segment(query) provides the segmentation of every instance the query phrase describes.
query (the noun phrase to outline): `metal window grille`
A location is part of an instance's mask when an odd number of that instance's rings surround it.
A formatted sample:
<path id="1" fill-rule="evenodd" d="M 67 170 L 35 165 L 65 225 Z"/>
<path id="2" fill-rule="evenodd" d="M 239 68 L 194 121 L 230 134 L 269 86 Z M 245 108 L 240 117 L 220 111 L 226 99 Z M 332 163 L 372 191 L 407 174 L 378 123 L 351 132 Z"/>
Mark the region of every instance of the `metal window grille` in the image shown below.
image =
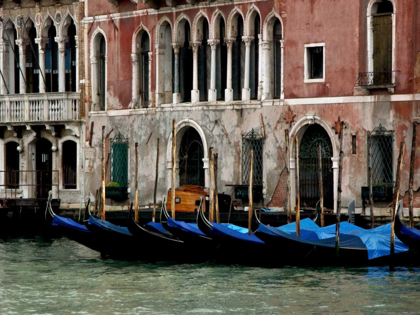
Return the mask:
<path id="1" fill-rule="evenodd" d="M 127 187 L 128 183 L 128 139 L 124 137 L 121 133 L 117 133 L 111 141 L 111 171 L 110 169 L 111 177 L 111 181 L 118 183 L 122 187 Z"/>
<path id="2" fill-rule="evenodd" d="M 371 138 L 371 144 L 368 143 L 368 150 L 371 150 L 370 154 L 368 154 L 368 165 L 371 165 L 372 169 L 372 185 L 376 186 L 379 185 L 393 185 L 393 131 L 389 131 L 381 125 L 380 125 L 372 131 Z M 369 160 L 369 156 L 371 156 L 371 160 Z"/>
<path id="3" fill-rule="evenodd" d="M 251 147 L 254 151 L 253 172 L 253 185 L 263 185 L 263 137 L 253 129 L 247 134 L 243 135 L 242 142 L 242 184 L 246 185 L 249 183 L 250 163 L 250 153 Z"/>

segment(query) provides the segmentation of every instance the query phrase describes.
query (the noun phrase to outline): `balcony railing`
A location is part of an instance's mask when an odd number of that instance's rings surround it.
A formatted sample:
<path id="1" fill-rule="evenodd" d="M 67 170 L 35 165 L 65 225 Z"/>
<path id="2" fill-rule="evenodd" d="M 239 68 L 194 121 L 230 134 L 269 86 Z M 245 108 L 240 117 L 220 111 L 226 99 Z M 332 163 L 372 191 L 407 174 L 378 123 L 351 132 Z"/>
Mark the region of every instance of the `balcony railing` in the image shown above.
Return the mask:
<path id="1" fill-rule="evenodd" d="M 359 73 L 359 75 L 356 81 L 356 86 L 366 87 L 385 86 L 389 86 L 394 84 L 393 81 L 393 76 L 396 71 L 389 71 L 387 72 L 363 72 Z"/>
<path id="2" fill-rule="evenodd" d="M 0 123 L 11 122 L 30 122 L 53 121 L 61 121 L 78 120 L 80 115 L 79 116 L 80 93 L 70 92 L 65 92 L 61 93 L 26 94 L 6 95 L 0 96 Z"/>

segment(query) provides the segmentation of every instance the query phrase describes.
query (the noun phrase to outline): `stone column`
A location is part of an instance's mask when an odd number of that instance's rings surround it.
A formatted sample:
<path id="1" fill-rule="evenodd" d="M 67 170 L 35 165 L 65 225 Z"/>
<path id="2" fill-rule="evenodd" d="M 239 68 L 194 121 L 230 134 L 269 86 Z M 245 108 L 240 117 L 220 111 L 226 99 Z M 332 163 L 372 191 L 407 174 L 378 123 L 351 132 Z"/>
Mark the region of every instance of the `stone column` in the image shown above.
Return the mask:
<path id="1" fill-rule="evenodd" d="M 93 55 L 90 59 L 91 67 L 91 89 L 92 105 L 95 107 L 91 110 L 97 111 L 101 110 L 100 109 L 99 99 L 98 92 L 99 76 L 97 64 L 98 64 L 98 57 Z"/>
<path id="2" fill-rule="evenodd" d="M 231 102 L 233 99 L 232 78 L 232 55 L 233 43 L 235 40 L 235 38 L 228 38 L 226 39 L 227 49 L 227 77 L 225 93 L 225 102 Z"/>
<path id="3" fill-rule="evenodd" d="M 208 91 L 208 101 L 211 102 L 216 102 L 217 100 L 216 79 L 216 53 L 217 45 L 218 45 L 220 41 L 216 39 L 212 39 L 207 41 L 211 48 L 211 73 L 210 88 Z"/>
<path id="4" fill-rule="evenodd" d="M 0 94 L 4 95 L 8 94 L 8 89 L 10 89 L 10 87 L 5 85 L 10 85 L 8 82 L 6 72 L 6 65 L 8 61 L 6 60 L 7 52 L 8 47 L 2 38 L 0 41 L 0 67 L 1 75 L 4 77 L 0 77 Z M 10 91 L 9 91 L 10 94 L 12 92 Z"/>
<path id="5" fill-rule="evenodd" d="M 18 46 L 19 48 L 19 64 L 20 68 L 19 72 L 20 78 L 19 83 L 20 81 L 20 86 L 19 93 L 21 94 L 25 94 L 26 92 L 26 48 L 27 42 L 21 39 L 15 41 Z"/>
<path id="6" fill-rule="evenodd" d="M 156 106 L 163 104 L 164 100 L 165 77 L 164 60 L 164 51 L 159 44 L 156 44 L 155 48 L 156 52 L 156 85 L 155 94 Z"/>
<path id="7" fill-rule="evenodd" d="M 46 84 L 45 79 L 46 81 L 45 75 L 46 75 L 45 71 L 46 67 L 45 58 L 45 48 L 48 41 L 48 39 L 36 38 L 35 41 L 38 45 L 38 56 L 40 72 L 39 73 L 39 92 L 41 93 L 45 93 L 46 91 Z"/>
<path id="8" fill-rule="evenodd" d="M 268 41 L 266 41 L 262 43 L 264 62 L 264 69 L 263 74 L 264 78 L 263 83 L 263 91 L 262 98 L 263 102 L 265 100 L 272 99 L 271 86 L 271 82 L 273 78 L 273 71 L 270 67 L 270 55 L 272 42 Z"/>
<path id="9" fill-rule="evenodd" d="M 152 58 L 153 52 L 148 52 L 148 67 L 149 72 L 148 75 L 149 79 L 148 83 L 149 95 L 149 107 L 151 107 L 153 103 L 152 88 Z"/>
<path id="10" fill-rule="evenodd" d="M 58 67 L 59 75 L 59 92 L 65 92 L 65 48 L 67 40 L 67 38 L 61 37 L 55 37 L 55 40 L 58 44 L 58 59 L 59 63 Z"/>
<path id="11" fill-rule="evenodd" d="M 249 36 L 243 36 L 242 38 L 245 43 L 245 61 L 244 82 L 244 86 L 242 90 L 242 101 L 249 101 L 250 99 L 250 86 L 249 88 L 250 80 L 250 51 L 251 43 L 253 39 L 253 37 Z"/>
<path id="12" fill-rule="evenodd" d="M 136 108 L 139 103 L 139 56 L 137 53 L 133 53 L 132 55 L 131 53 L 132 69 L 132 108 Z"/>
<path id="13" fill-rule="evenodd" d="M 195 103 L 199 102 L 199 98 L 198 79 L 198 49 L 201 43 L 201 42 L 196 41 L 198 42 L 193 42 L 191 45 L 193 49 L 193 89 L 191 92 L 191 103 Z"/>
<path id="14" fill-rule="evenodd" d="M 180 87 L 180 80 L 179 59 L 179 55 L 180 45 L 177 43 L 173 43 L 172 46 L 173 46 L 174 54 L 174 87 L 173 100 L 173 104 L 177 104 L 181 102 Z"/>

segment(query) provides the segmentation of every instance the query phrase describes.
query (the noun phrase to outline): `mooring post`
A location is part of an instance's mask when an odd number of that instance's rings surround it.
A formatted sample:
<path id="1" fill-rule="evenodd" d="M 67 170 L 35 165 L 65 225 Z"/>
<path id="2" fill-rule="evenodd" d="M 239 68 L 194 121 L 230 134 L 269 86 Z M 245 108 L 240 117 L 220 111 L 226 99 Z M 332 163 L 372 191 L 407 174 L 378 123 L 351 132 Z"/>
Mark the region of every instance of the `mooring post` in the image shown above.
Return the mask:
<path id="1" fill-rule="evenodd" d="M 135 146 L 135 199 L 134 203 L 135 211 L 135 221 L 138 222 L 139 222 L 139 202 L 138 183 L 138 144 L 136 141 Z"/>
<path id="2" fill-rule="evenodd" d="M 320 203 L 320 208 L 321 214 L 320 212 L 321 220 L 321 227 L 323 227 L 325 226 L 324 215 L 324 201 L 323 186 L 322 167 L 322 152 L 321 143 L 319 143 L 318 150 L 318 163 L 319 183 Z"/>
<path id="3" fill-rule="evenodd" d="M 102 204 L 101 215 L 101 219 L 104 220 L 105 220 L 106 215 L 105 214 L 105 191 L 106 171 L 105 152 L 106 147 L 105 144 L 105 126 L 102 126 L 102 185 L 101 200 Z"/>
<path id="4" fill-rule="evenodd" d="M 393 206 L 392 212 L 391 231 L 391 238 L 390 243 L 391 241 L 390 247 L 391 263 L 390 267 L 392 270 L 394 266 L 395 244 L 395 217 L 398 206 L 399 193 L 400 189 L 400 180 L 402 164 L 402 161 L 404 157 L 405 149 L 405 142 L 401 142 L 400 145 L 400 149 L 397 166 L 396 180 L 394 189 Z"/>
<path id="5" fill-rule="evenodd" d="M 157 145 L 156 162 L 156 168 L 155 179 L 153 203 L 153 212 L 152 221 L 155 222 L 156 214 L 156 198 L 158 181 L 159 165 L 159 148 L 160 140 L 158 137 L 157 141 Z"/>
<path id="6" fill-rule="evenodd" d="M 177 140 L 176 132 L 177 134 L 176 125 L 176 121 L 174 118 L 173 122 L 172 139 L 172 181 L 171 202 L 171 207 L 172 217 L 175 221 L 175 215 L 176 211 L 175 210 L 175 192 L 176 172 L 176 138 Z"/>
<path id="7" fill-rule="evenodd" d="M 337 205 L 336 226 L 336 245 L 335 243 L 336 251 L 336 256 L 339 257 L 340 240 L 340 236 L 341 206 L 341 196 L 342 188 L 341 190 L 342 180 L 342 175 L 343 153 L 342 149 L 343 141 L 343 135 L 344 123 L 340 122 L 339 128 L 338 133 L 339 131 L 339 165 L 338 184 Z"/>
<path id="8" fill-rule="evenodd" d="M 251 147 L 250 154 L 250 163 L 249 182 L 249 190 L 248 192 L 249 196 L 249 200 L 248 219 L 248 232 L 250 236 L 252 233 L 252 225 L 253 205 L 253 160 L 254 152 L 252 148 Z"/>
<path id="9" fill-rule="evenodd" d="M 220 223 L 219 203 L 218 196 L 218 184 L 217 180 L 218 166 L 218 153 L 215 153 L 214 160 L 214 172 L 215 184 L 214 188 L 215 202 L 216 222 L 219 223 Z"/>
<path id="10" fill-rule="evenodd" d="M 295 171 L 296 191 L 296 236 L 300 238 L 300 189 L 299 180 L 300 182 L 299 175 L 299 139 L 296 135 L 295 140 Z"/>
<path id="11" fill-rule="evenodd" d="M 210 222 L 214 222 L 214 212 L 215 208 L 214 191 L 215 187 L 214 172 L 214 150 L 212 146 L 209 150 L 210 164 L 210 170 L 209 168 L 210 176 L 210 187 L 209 206 L 209 220 Z"/>
<path id="12" fill-rule="evenodd" d="M 286 165 L 286 169 L 287 181 L 286 192 L 287 198 L 286 202 L 287 222 L 290 223 L 292 222 L 292 217 L 291 208 L 290 203 L 291 205 L 290 188 L 290 162 L 289 141 L 289 131 L 287 128 L 285 131 L 285 145 L 286 153 L 285 151 L 286 159 L 285 163 Z"/>
<path id="13" fill-rule="evenodd" d="M 375 228 L 374 227 L 374 206 L 373 197 L 372 178 L 372 136 L 371 132 L 368 132 L 368 153 L 369 157 L 368 174 L 369 197 L 370 210 L 371 222 L 371 229 Z"/>
<path id="14" fill-rule="evenodd" d="M 410 165 L 409 186 L 409 214 L 410 222 L 409 224 L 411 228 L 414 228 L 414 222 L 413 205 L 413 201 L 414 197 L 413 188 L 414 174 L 415 158 L 417 146 L 417 140 L 416 142 L 417 132 L 417 123 L 415 122 L 414 121 L 413 126 L 412 145 L 411 150 Z"/>

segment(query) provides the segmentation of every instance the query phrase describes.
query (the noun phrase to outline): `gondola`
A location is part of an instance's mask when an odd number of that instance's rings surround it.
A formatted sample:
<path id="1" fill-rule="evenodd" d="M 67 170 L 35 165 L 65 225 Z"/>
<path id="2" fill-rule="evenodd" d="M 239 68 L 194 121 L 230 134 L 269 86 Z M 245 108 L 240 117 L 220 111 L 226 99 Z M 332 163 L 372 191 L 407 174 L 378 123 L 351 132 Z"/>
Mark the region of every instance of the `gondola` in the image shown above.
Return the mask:
<path id="1" fill-rule="evenodd" d="M 399 208 L 395 219 L 395 233 L 398 238 L 399 239 L 410 248 L 410 250 L 416 253 L 416 254 L 420 254 L 420 232 L 418 229 L 414 228 L 410 228 L 406 226 L 405 225 L 400 219 L 401 211 Z"/>
<path id="2" fill-rule="evenodd" d="M 340 233 L 340 245 L 338 257 L 335 246 L 336 240 L 334 235 L 335 225 L 316 229 L 301 229 L 301 236 L 297 237 L 294 233 L 287 232 L 285 227 L 276 228 L 262 224 L 255 215 L 255 219 L 259 225 L 254 234 L 266 243 L 269 248 L 276 249 L 280 248 L 284 254 L 283 260 L 284 264 L 313 265 L 378 265 L 389 264 L 390 255 L 388 229 L 390 230 L 390 224 L 373 230 L 365 230 L 355 226 L 346 222 L 341 223 L 340 227 L 344 233 Z M 405 263 L 408 248 L 398 240 L 396 240 L 395 247 L 395 259 L 394 263 Z"/>

